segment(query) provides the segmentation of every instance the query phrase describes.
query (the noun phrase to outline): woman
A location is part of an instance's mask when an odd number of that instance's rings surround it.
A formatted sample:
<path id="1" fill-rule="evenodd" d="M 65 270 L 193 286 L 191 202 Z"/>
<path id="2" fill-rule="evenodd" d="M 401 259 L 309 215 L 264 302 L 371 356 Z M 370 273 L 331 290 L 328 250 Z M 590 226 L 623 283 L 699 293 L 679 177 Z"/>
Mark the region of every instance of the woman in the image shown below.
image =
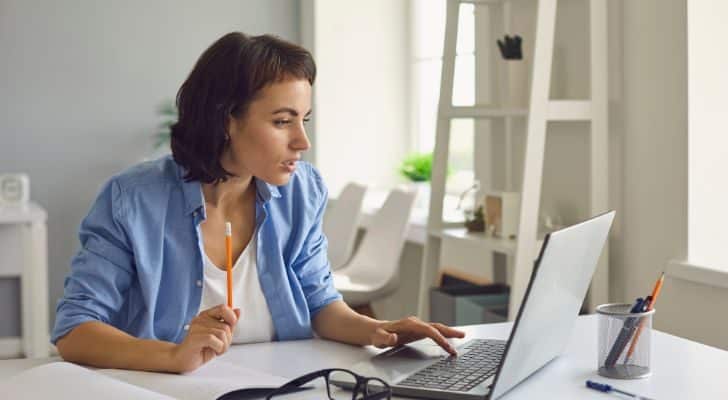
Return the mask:
<path id="1" fill-rule="evenodd" d="M 114 177 L 106 184 L 80 228 L 81 249 L 72 262 L 71 274 L 66 278 L 64 297 L 59 301 L 52 340 L 65 360 L 101 367 L 174 372 L 190 372 L 225 351 L 234 343 L 309 338 L 314 332 L 324 338 L 353 344 L 386 347 L 430 337 L 452 354 L 456 353 L 445 338 L 463 337 L 463 333 L 440 324 L 429 324 L 412 317 L 396 321 L 381 321 L 358 314 L 348 307 L 334 288 L 326 253 L 327 243 L 320 227 L 328 195 L 318 171 L 299 157 L 311 146 L 304 129 L 311 111 L 311 87 L 315 78 L 315 62 L 305 49 L 270 36 L 249 37 L 240 33 L 229 33 L 204 52 L 178 93 L 179 120 L 172 128 L 172 156 L 141 164 Z M 235 309 L 226 306 L 225 275 L 225 221 L 232 222 Z"/>

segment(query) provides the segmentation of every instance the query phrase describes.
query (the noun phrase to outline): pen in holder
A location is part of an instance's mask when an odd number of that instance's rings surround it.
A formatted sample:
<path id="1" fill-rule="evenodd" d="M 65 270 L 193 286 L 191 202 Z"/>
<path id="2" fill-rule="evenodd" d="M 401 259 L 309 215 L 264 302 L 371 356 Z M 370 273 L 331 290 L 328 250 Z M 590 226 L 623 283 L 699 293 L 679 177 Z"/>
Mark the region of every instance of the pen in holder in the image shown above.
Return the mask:
<path id="1" fill-rule="evenodd" d="M 650 376 L 650 360 L 652 317 L 655 310 L 640 312 L 634 312 L 634 306 L 626 303 L 622 304 L 607 304 L 598 306 L 596 310 L 598 317 L 598 374 L 609 378 L 626 379 L 644 378 Z"/>

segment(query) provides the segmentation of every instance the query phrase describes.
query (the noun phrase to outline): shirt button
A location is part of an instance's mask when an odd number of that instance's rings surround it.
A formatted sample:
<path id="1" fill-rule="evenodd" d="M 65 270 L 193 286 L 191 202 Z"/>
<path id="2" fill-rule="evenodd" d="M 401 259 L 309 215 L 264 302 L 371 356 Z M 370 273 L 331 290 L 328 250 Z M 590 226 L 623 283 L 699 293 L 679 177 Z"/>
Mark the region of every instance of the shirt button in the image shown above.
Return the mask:
<path id="1" fill-rule="evenodd" d="M 197 280 L 196 282 L 196 286 L 201 287 L 202 287 L 202 282 L 201 280 Z"/>
<path id="2" fill-rule="evenodd" d="M 183 329 L 186 331 L 188 331 L 190 327 L 190 326 L 191 325 L 188 324 L 184 325 Z"/>

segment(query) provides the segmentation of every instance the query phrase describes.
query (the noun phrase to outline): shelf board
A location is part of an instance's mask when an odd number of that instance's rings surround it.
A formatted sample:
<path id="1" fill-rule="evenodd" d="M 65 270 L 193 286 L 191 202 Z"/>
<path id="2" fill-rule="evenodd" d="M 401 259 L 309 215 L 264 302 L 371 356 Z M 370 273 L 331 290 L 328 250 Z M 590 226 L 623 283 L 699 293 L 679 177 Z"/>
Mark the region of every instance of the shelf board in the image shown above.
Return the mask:
<path id="1" fill-rule="evenodd" d="M 550 100 L 548 103 L 547 116 L 547 120 L 554 121 L 575 121 L 588 120 L 592 119 L 591 100 Z"/>
<path id="2" fill-rule="evenodd" d="M 528 116 L 529 112 L 528 108 L 501 107 L 495 106 L 452 106 L 440 114 L 446 119 L 459 118 L 491 119 L 511 117 L 524 117 Z M 591 100 L 549 100 L 547 108 L 547 120 L 554 121 L 587 121 L 592 119 Z"/>
<path id="3" fill-rule="evenodd" d="M 47 214 L 46 211 L 34 202 L 29 202 L 28 204 L 19 206 L 0 206 L 0 225 L 5 224 L 13 224 L 39 222 L 45 222 L 47 218 Z"/>
<path id="4" fill-rule="evenodd" d="M 508 1 L 509 0 L 460 0 L 460 3 L 463 4 L 486 5 L 499 5 Z"/>
<path id="5" fill-rule="evenodd" d="M 510 239 L 488 236 L 482 232 L 468 232 L 466 228 L 462 227 L 455 228 L 433 229 L 429 230 L 429 235 L 440 239 L 461 240 L 478 243 L 482 244 L 485 249 L 494 252 L 503 253 L 511 256 L 515 256 L 517 245 L 517 238 Z M 538 234 L 534 256 L 537 257 L 546 234 L 542 232 Z"/>
<path id="6" fill-rule="evenodd" d="M 468 232 L 466 228 L 444 228 L 446 229 L 433 230 L 429 231 L 431 235 L 444 239 L 464 240 L 473 242 L 482 243 L 488 250 L 503 253 L 510 255 L 515 255 L 517 241 L 514 239 L 508 239 L 489 236 L 481 232 Z"/>
<path id="7" fill-rule="evenodd" d="M 441 118 L 451 119 L 452 118 L 476 118 L 480 119 L 514 117 L 524 117 L 528 115 L 528 109 L 526 108 L 500 107 L 494 106 L 453 106 L 441 113 Z"/>

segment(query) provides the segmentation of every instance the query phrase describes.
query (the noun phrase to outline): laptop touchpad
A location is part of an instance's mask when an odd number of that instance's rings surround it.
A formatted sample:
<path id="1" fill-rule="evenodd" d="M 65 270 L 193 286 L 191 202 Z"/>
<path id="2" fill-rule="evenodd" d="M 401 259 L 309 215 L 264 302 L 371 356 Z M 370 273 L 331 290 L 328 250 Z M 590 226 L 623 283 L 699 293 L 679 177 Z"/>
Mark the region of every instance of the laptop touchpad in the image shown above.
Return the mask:
<path id="1" fill-rule="evenodd" d="M 435 344 L 423 343 L 410 344 L 388 350 L 373 357 L 367 361 L 354 366 L 353 370 L 365 376 L 376 376 L 381 378 L 390 383 L 395 383 L 412 373 L 425 367 L 448 355 L 445 351 Z"/>
<path id="2" fill-rule="evenodd" d="M 401 360 L 422 360 L 450 356 L 440 346 L 434 343 L 422 342 L 417 342 L 391 349 L 385 352 L 379 354 L 371 359 L 374 363 L 377 359 L 386 360 L 396 358 L 398 363 L 403 361 Z"/>

